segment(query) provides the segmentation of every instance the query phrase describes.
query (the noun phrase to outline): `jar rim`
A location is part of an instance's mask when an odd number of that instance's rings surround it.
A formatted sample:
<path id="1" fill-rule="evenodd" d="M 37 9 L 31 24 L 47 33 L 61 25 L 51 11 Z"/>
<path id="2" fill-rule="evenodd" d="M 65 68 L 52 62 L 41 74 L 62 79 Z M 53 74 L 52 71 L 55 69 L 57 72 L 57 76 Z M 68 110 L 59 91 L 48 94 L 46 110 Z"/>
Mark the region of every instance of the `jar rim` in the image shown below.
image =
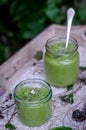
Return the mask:
<path id="1" fill-rule="evenodd" d="M 48 101 L 52 96 L 52 90 L 50 84 L 46 81 L 42 79 L 36 78 L 32 78 L 24 80 L 17 84 L 14 90 L 14 100 L 15 98 L 18 102 L 23 103 L 30 104 L 31 105 L 35 105 L 39 103 Z M 16 93 L 16 88 L 17 90 L 18 86 L 22 85 L 22 86 L 30 82 L 35 82 L 33 81 L 43 83 L 44 85 L 48 87 L 49 90 L 46 96 L 36 101 L 25 101 L 20 98 Z"/>
<path id="2" fill-rule="evenodd" d="M 46 47 L 46 51 L 50 52 L 50 53 L 55 55 L 58 56 L 67 55 L 72 54 L 77 51 L 78 47 L 78 45 L 77 40 L 72 37 L 69 38 L 69 44 L 72 44 L 74 46 L 73 49 L 69 50 L 71 51 L 61 50 L 56 50 L 56 51 L 51 48 L 50 49 L 50 44 L 54 44 L 55 41 L 57 43 L 55 44 L 61 43 L 65 45 L 66 47 L 66 36 L 58 36 L 60 37 L 56 36 L 54 36 L 50 38 L 46 41 L 45 49 Z"/>

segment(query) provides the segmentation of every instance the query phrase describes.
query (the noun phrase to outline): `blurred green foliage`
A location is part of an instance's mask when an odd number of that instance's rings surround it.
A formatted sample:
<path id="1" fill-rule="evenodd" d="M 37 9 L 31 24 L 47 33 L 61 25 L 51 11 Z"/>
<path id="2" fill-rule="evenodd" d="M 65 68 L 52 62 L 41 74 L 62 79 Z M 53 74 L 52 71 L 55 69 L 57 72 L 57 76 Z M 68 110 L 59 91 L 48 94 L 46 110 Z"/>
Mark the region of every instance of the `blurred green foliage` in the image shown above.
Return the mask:
<path id="1" fill-rule="evenodd" d="M 71 7 L 75 9 L 76 13 L 73 23 L 75 25 L 85 24 L 86 20 L 86 1 L 84 0 L 71 0 L 73 1 L 65 0 L 0 0 L 0 64 L 1 64 L 14 53 L 20 48 L 26 44 L 26 43 L 37 35 L 44 29 L 49 25 L 55 23 L 55 24 L 66 25 L 66 12 L 69 7 Z"/>

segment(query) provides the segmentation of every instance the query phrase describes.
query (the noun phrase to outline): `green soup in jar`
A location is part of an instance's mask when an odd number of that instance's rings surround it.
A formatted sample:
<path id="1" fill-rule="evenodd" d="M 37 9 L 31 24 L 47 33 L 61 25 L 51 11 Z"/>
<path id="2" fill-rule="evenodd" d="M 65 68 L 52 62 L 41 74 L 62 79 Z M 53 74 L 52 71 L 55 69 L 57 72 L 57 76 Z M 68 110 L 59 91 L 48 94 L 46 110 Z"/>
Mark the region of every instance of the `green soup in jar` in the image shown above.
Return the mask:
<path id="1" fill-rule="evenodd" d="M 79 54 L 77 48 L 78 50 L 78 46 L 77 41 L 73 40 L 75 39 L 70 38 L 69 43 L 67 49 L 65 44 L 66 42 L 66 41 L 65 37 L 62 37 L 58 38 L 54 37 L 50 39 L 49 39 L 46 44 L 46 49 L 44 61 L 45 65 L 45 72 L 47 80 L 53 85 L 57 87 L 63 87 L 68 86 L 75 83 L 77 81 L 79 73 Z"/>
<path id="2" fill-rule="evenodd" d="M 24 81 L 18 84 L 15 89 L 14 92 L 14 96 L 18 111 L 19 120 L 25 125 L 30 126 L 39 126 L 47 122 L 51 116 L 51 102 L 52 92 L 51 88 L 49 84 L 43 80 L 37 79 L 30 79 L 25 81 Z"/>

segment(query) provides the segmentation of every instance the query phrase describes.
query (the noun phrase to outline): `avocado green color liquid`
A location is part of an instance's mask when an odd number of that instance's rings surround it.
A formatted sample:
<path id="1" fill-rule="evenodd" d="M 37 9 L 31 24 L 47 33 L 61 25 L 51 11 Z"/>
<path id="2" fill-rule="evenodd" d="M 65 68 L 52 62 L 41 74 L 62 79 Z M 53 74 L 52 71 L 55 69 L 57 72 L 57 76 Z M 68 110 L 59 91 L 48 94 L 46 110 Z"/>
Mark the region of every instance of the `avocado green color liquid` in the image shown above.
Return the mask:
<path id="1" fill-rule="evenodd" d="M 50 100 L 43 102 L 42 103 L 41 99 L 45 98 L 46 94 L 47 96 L 48 90 L 44 88 L 40 88 L 24 87 L 25 88 L 21 88 L 19 92 L 18 91 L 17 95 L 19 98 L 20 100 L 21 98 L 22 102 L 18 102 L 16 99 L 16 101 L 18 112 L 19 118 L 21 122 L 25 125 L 30 126 L 39 126 L 47 122 L 51 115 L 51 102 Z M 37 102 L 38 101 L 40 102 Z"/>
<path id="2" fill-rule="evenodd" d="M 47 79 L 52 85 L 59 87 L 63 87 L 68 86 L 76 82 L 78 78 L 79 70 L 79 55 L 78 51 L 76 51 L 72 53 L 72 51 L 74 47 L 74 45 L 70 43 L 69 42 L 68 48 L 66 48 L 64 43 L 57 43 L 59 44 L 54 43 L 56 44 L 51 44 L 49 47 L 50 52 L 48 51 L 45 52 L 45 71 Z M 54 51 L 54 55 L 53 53 Z"/>

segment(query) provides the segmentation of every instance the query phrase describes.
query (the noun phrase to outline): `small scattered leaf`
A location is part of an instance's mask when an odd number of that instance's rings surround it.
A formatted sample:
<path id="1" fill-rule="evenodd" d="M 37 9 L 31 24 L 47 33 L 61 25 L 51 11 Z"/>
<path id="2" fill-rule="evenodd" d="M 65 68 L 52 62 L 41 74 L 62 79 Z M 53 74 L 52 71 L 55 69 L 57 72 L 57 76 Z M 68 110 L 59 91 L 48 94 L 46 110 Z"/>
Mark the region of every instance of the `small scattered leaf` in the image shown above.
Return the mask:
<path id="1" fill-rule="evenodd" d="M 86 85 L 86 78 L 80 78 L 80 81 L 84 84 Z"/>
<path id="2" fill-rule="evenodd" d="M 8 124 L 5 124 L 5 128 L 8 128 L 8 130 L 15 130 L 16 129 L 14 125 L 10 123 L 6 123 Z"/>
<path id="3" fill-rule="evenodd" d="M 85 71 L 86 70 L 86 66 L 82 67 L 84 66 L 80 66 L 80 70 L 83 71 Z"/>
<path id="4" fill-rule="evenodd" d="M 68 92 L 70 90 L 72 90 L 73 86 L 74 85 L 71 85 L 67 86 L 67 88 Z"/>
<path id="5" fill-rule="evenodd" d="M 38 63 L 36 63 L 34 61 L 33 66 L 34 66 Z"/>
<path id="6" fill-rule="evenodd" d="M 73 94 L 68 94 L 70 95 L 62 96 L 61 95 L 61 100 L 68 103 L 73 104 L 74 103 Z"/>
<path id="7" fill-rule="evenodd" d="M 43 51 L 37 51 L 35 55 L 34 54 L 34 58 L 38 59 L 36 60 L 41 60 L 43 57 Z"/>
<path id="8" fill-rule="evenodd" d="M 57 127 L 50 129 L 53 130 L 72 130 L 72 128 L 63 126 L 61 127 Z"/>

